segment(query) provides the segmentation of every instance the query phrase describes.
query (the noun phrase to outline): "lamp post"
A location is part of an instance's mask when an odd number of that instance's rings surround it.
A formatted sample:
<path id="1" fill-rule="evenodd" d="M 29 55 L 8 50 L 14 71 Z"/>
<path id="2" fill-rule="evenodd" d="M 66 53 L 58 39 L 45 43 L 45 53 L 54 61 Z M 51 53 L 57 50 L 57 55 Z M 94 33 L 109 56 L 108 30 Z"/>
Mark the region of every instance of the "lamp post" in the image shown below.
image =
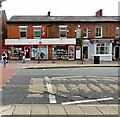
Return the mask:
<path id="1" fill-rule="evenodd" d="M 83 42 L 84 36 L 83 38 L 83 33 L 81 32 L 80 38 L 80 42 L 81 54 L 81 62 L 83 65 L 83 49 L 82 51 Z"/>

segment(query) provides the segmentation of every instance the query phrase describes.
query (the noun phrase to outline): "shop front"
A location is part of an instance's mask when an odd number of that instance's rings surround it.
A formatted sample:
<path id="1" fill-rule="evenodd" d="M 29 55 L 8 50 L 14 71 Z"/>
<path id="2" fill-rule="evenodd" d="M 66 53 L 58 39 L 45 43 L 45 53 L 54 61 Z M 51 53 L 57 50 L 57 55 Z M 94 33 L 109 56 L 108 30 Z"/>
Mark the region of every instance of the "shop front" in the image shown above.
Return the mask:
<path id="1" fill-rule="evenodd" d="M 71 38 L 67 39 L 69 38 L 61 39 L 57 38 L 53 39 L 53 38 L 51 39 L 6 39 L 5 42 L 6 47 L 7 45 L 9 59 L 17 60 L 18 58 L 18 60 L 22 59 L 23 55 L 25 55 L 25 59 L 28 60 L 35 60 L 39 58 L 37 57 L 41 55 L 39 54 L 42 52 L 45 54 L 44 59 L 47 60 L 53 60 L 51 59 L 60 60 L 74 60 L 75 58 L 75 47 L 76 43 L 75 38 Z"/>
<path id="2" fill-rule="evenodd" d="M 94 39 L 92 40 L 91 41 L 92 44 L 91 49 L 92 47 L 91 56 L 92 60 L 94 60 L 94 56 L 99 56 L 100 57 L 100 61 L 112 61 L 112 47 L 113 39 Z"/>

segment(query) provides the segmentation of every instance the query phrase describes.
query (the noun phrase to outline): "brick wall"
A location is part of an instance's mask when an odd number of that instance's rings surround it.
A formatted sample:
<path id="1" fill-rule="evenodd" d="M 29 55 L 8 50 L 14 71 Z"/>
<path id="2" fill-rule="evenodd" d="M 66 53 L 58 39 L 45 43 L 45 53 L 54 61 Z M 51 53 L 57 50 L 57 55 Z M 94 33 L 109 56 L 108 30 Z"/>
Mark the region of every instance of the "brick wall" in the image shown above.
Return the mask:
<path id="1" fill-rule="evenodd" d="M 115 30 L 118 25 L 117 23 L 78 23 L 80 24 L 76 23 L 65 23 L 63 24 L 57 23 L 53 24 L 9 24 L 7 25 L 8 33 L 8 38 L 19 38 L 19 26 L 28 26 L 27 31 L 27 38 L 33 38 L 33 26 L 38 26 L 36 25 L 42 26 L 41 34 L 42 38 L 58 38 L 59 36 L 59 25 L 67 25 L 67 37 L 70 38 L 75 38 L 76 36 L 75 30 L 76 30 L 78 25 L 80 25 L 80 27 L 83 31 L 83 27 L 84 28 L 86 27 L 90 29 L 89 38 L 95 38 L 95 27 L 98 26 L 102 26 L 103 28 L 103 37 L 107 38 L 111 38 L 115 37 Z M 45 32 L 44 34 L 42 33 Z"/>

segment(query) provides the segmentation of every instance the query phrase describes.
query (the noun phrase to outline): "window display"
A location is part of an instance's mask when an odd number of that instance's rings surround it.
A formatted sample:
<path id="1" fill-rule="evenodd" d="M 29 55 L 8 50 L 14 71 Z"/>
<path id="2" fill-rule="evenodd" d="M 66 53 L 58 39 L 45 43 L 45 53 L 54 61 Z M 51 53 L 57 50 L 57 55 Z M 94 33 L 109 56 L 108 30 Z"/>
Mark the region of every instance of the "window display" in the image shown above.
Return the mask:
<path id="1" fill-rule="evenodd" d="M 8 57 L 11 59 L 22 59 L 23 54 L 24 52 L 24 48 L 23 47 L 15 46 L 17 47 L 11 46 L 9 47 L 8 48 Z"/>
<path id="2" fill-rule="evenodd" d="M 54 46 L 54 58 L 57 59 L 68 59 L 68 46 Z"/>
<path id="3" fill-rule="evenodd" d="M 38 59 L 38 57 L 42 51 L 45 55 L 44 58 L 44 59 L 48 59 L 48 46 L 36 46 L 32 47 L 32 58 L 34 59 Z"/>

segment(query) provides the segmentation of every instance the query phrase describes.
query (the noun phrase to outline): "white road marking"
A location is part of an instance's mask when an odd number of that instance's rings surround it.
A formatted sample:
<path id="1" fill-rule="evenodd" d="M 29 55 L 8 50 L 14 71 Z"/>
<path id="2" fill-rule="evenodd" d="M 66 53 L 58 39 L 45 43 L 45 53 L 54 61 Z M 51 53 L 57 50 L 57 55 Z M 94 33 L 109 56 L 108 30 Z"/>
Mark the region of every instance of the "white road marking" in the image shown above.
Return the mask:
<path id="1" fill-rule="evenodd" d="M 59 77 L 51 77 L 54 78 L 113 78 L 111 79 L 115 78 L 114 79 L 119 77 L 114 76 L 116 77 L 106 76 L 61 76 Z"/>
<path id="2" fill-rule="evenodd" d="M 66 105 L 75 104 L 86 103 L 91 102 L 104 101 L 113 100 L 113 98 L 111 97 L 107 98 L 105 98 L 97 99 L 85 100 L 77 101 L 67 102 L 63 102 L 62 105 Z"/>
<path id="3" fill-rule="evenodd" d="M 55 96 L 51 94 L 53 94 L 53 91 L 52 86 L 48 77 L 49 76 L 45 76 L 46 83 L 47 89 L 50 94 L 49 95 L 49 99 L 50 103 L 57 103 L 56 100 Z"/>
<path id="4" fill-rule="evenodd" d="M 0 89 L 1 92 L 3 90 L 1 89 Z"/>
<path id="5" fill-rule="evenodd" d="M 41 70 L 45 71 L 45 69 L 43 69 Z"/>
<path id="6" fill-rule="evenodd" d="M 79 77 L 83 78 L 85 76 L 62 76 L 60 77 L 51 77 L 54 78 L 81 78 Z"/>

